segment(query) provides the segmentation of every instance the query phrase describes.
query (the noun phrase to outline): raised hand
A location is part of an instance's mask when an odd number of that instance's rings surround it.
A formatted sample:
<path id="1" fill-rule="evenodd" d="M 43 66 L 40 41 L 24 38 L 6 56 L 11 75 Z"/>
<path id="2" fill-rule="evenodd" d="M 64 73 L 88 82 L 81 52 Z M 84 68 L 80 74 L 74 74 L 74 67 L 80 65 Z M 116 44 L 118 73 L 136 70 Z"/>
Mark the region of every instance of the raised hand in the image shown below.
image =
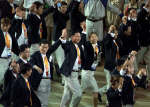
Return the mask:
<path id="1" fill-rule="evenodd" d="M 67 36 L 67 29 L 66 28 L 62 30 L 62 34 L 60 38 L 64 40 L 66 40 Z"/>

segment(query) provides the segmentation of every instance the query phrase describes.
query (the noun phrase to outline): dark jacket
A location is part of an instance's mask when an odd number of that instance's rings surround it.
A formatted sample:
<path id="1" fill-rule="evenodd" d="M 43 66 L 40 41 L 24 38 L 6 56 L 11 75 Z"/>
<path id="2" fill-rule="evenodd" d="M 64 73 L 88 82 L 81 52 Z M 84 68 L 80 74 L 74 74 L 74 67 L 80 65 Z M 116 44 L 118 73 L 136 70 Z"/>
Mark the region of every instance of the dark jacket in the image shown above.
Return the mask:
<path id="1" fill-rule="evenodd" d="M 33 69 L 32 72 L 32 74 L 30 78 L 31 82 L 31 84 L 34 90 L 37 90 L 40 84 L 42 78 L 43 72 L 41 75 L 37 70 Z M 38 51 L 34 53 L 31 57 L 30 62 L 32 66 L 36 65 L 42 69 L 44 72 L 44 64 L 40 51 Z M 49 60 L 50 55 L 58 48 L 61 43 L 61 42 L 59 39 L 55 44 L 50 47 L 46 55 Z M 50 66 L 50 71 L 54 70 L 53 69 L 51 65 Z"/>
<path id="2" fill-rule="evenodd" d="M 88 70 L 93 70 L 91 67 L 95 60 L 96 61 L 97 60 L 97 56 L 95 52 L 94 51 L 92 44 L 91 45 L 90 41 L 86 41 L 84 45 L 84 58 L 85 56 L 84 60 L 85 58 L 84 62 L 83 69 Z M 100 45 L 98 41 L 97 46 L 98 44 L 99 53 L 97 54 L 99 54 L 101 50 L 100 49 Z"/>
<path id="3" fill-rule="evenodd" d="M 12 22 L 10 30 L 11 34 L 15 36 L 16 42 L 18 40 L 22 33 L 22 23 L 24 23 L 27 29 L 27 21 L 26 21 L 22 19 L 16 19 L 15 16 L 12 20 Z"/>
<path id="4" fill-rule="evenodd" d="M 13 102 L 13 107 L 22 107 L 26 106 L 30 107 L 41 107 L 41 105 L 40 101 L 33 91 L 32 87 L 31 86 L 30 84 L 30 90 L 28 89 L 25 79 L 20 75 L 14 83 L 13 86 L 12 95 L 11 93 L 11 98 Z M 32 106 L 31 106 L 30 95 L 32 99 Z"/>
<path id="5" fill-rule="evenodd" d="M 49 9 L 48 9 L 45 11 L 43 13 L 40 17 L 40 19 L 34 14 L 32 13 L 28 15 L 27 21 L 28 23 L 27 22 L 28 28 L 27 27 L 28 31 L 28 39 L 30 46 L 32 44 L 39 43 L 41 39 L 40 36 L 39 31 L 41 22 L 42 24 L 42 39 L 46 39 L 47 37 L 47 30 L 45 20 L 45 18 L 51 11 L 50 7 Z"/>
<path id="6" fill-rule="evenodd" d="M 105 59 L 104 68 L 110 71 L 113 71 L 114 67 L 115 69 L 116 63 L 116 59 L 117 47 L 114 42 L 113 43 L 114 38 L 110 36 L 112 35 L 108 34 L 104 37 L 103 44 L 104 42 Z M 118 45 L 119 46 L 120 46 L 120 42 L 118 38 L 118 41 L 116 38 L 116 41 Z"/>
<path id="7" fill-rule="evenodd" d="M 12 15 L 12 7 L 8 1 L 6 0 L 2 1 L 0 1 L 0 12 L 1 10 L 0 18 L 4 17 L 2 18 L 7 17 L 9 17 L 7 18 L 13 19 L 14 15 L 13 13 Z M 14 4 L 14 8 L 18 7 L 16 6 L 18 5 Z"/>
<path id="8" fill-rule="evenodd" d="M 136 28 L 136 22 L 130 21 L 127 22 L 129 23 L 125 25 L 123 24 L 120 25 L 119 29 L 118 33 L 119 31 L 119 37 L 121 40 L 123 44 L 121 48 L 120 46 L 120 51 L 119 49 L 120 55 L 121 57 L 127 55 L 133 50 L 137 51 L 139 48 L 138 39 L 138 35 L 136 31 L 137 31 Z M 126 32 L 129 26 L 131 27 L 131 35 L 129 36 L 125 34 L 125 30 Z"/>
<path id="9" fill-rule="evenodd" d="M 0 99 L 0 103 L 7 107 L 9 107 L 11 103 L 11 96 L 12 86 L 14 82 L 17 78 L 13 75 L 13 71 L 8 69 L 5 73 L 4 76 L 4 92 L 1 98 Z"/>
<path id="10" fill-rule="evenodd" d="M 86 19 L 84 15 L 80 12 L 78 8 L 79 8 L 79 6 L 80 2 L 79 2 L 72 0 L 69 6 L 70 14 L 69 15 L 71 23 L 71 30 L 72 32 L 77 31 L 81 32 L 82 30 L 81 26 L 80 28 L 80 23 Z"/>
<path id="11" fill-rule="evenodd" d="M 19 65 L 19 66 L 23 66 L 21 65 L 25 64 L 22 59 L 19 58 L 17 62 Z"/>
<path id="12" fill-rule="evenodd" d="M 118 89 L 116 89 L 116 90 L 111 87 L 110 87 L 106 93 L 108 102 L 108 105 L 109 103 L 108 107 L 122 107 L 121 96 L 121 91 L 120 93 Z"/>
<path id="13" fill-rule="evenodd" d="M 139 29 L 138 28 L 139 34 L 139 38 L 140 46 L 149 46 L 150 44 L 150 35 L 149 37 L 150 33 L 150 16 L 148 12 L 143 8 L 142 7 L 138 14 L 137 19 L 137 21 Z"/>
<path id="14" fill-rule="evenodd" d="M 66 29 L 66 24 L 69 19 L 69 16 L 68 11 L 64 14 L 60 12 L 56 7 L 55 9 L 52 5 L 52 7 L 50 7 L 52 12 L 53 12 L 53 20 L 54 24 L 53 33 L 53 38 L 51 38 L 55 41 L 57 41 L 61 35 L 62 33 L 62 31 L 65 27 Z"/>
<path id="15" fill-rule="evenodd" d="M 143 76 L 140 80 L 137 76 L 133 77 L 133 78 L 136 84 L 136 86 L 133 85 L 132 80 L 129 76 L 125 75 L 124 78 L 123 86 L 122 91 L 122 101 L 124 105 L 129 104 L 134 104 L 135 103 L 134 94 L 134 88 L 137 87 L 143 87 L 143 84 L 146 80 L 146 76 Z"/>
<path id="16" fill-rule="evenodd" d="M 77 53 L 76 48 L 72 41 L 68 41 L 67 43 L 63 44 L 62 45 L 63 50 L 64 48 L 65 58 L 65 59 L 60 69 L 60 72 L 64 75 L 68 77 L 69 76 L 70 76 L 73 69 L 74 64 L 77 57 Z M 82 66 L 83 64 L 84 66 L 83 62 L 84 64 L 84 54 L 81 46 L 78 45 L 78 46 L 80 50 L 81 63 L 81 68 Z"/>

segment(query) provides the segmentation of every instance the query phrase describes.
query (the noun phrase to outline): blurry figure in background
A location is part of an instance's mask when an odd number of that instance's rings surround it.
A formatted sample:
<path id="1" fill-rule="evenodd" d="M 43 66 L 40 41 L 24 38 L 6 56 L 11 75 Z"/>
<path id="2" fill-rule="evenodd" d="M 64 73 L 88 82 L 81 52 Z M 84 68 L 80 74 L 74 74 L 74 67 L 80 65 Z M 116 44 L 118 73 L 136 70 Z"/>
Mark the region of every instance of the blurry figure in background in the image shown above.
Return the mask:
<path id="1" fill-rule="evenodd" d="M 138 27 L 139 37 L 140 49 L 137 54 L 136 58 L 137 60 L 136 59 L 137 63 L 137 68 L 139 64 L 143 59 L 145 62 L 147 67 L 148 73 L 148 79 L 150 79 L 150 35 L 149 37 L 150 33 L 150 0 L 147 0 L 146 4 L 141 8 L 137 16 L 137 21 Z"/>
<path id="2" fill-rule="evenodd" d="M 84 66 L 83 64 L 81 75 L 81 87 L 84 92 L 86 88 L 87 89 L 90 88 L 93 93 L 93 106 L 96 107 L 98 106 L 98 86 L 96 80 L 94 76 L 94 72 L 96 71 L 96 68 L 98 64 L 98 57 L 101 51 L 100 47 L 100 43 L 98 42 L 98 38 L 96 33 L 94 32 L 92 32 L 89 36 L 89 41 L 87 41 L 83 42 L 84 53 L 85 59 Z M 86 41 L 86 38 L 85 39 Z"/>
<path id="3" fill-rule="evenodd" d="M 134 66 L 133 64 L 135 59 L 135 55 L 138 53 L 136 51 L 132 51 L 128 56 L 125 62 L 122 67 L 121 72 L 120 70 L 120 75 L 123 76 L 124 82 L 123 80 L 122 95 L 122 99 L 123 107 L 134 107 L 135 101 L 135 97 L 134 99 L 135 94 L 134 89 L 136 87 L 140 87 L 145 88 L 147 75 L 146 70 L 147 69 L 140 69 L 138 73 L 136 75 L 134 72 Z"/>
<path id="4" fill-rule="evenodd" d="M 69 11 L 69 15 L 71 24 L 71 32 L 78 31 L 81 33 L 82 31 L 82 27 L 81 29 L 80 23 L 84 21 L 86 19 L 83 12 L 84 5 L 82 1 L 78 0 L 80 1 L 72 0 L 70 4 L 68 10 L 69 8 L 70 13 Z"/>
<path id="5" fill-rule="evenodd" d="M 122 19 L 122 21 L 118 29 L 118 33 L 121 34 L 123 33 L 123 28 L 127 25 L 128 17 L 127 16 L 123 16 Z"/>
<path id="6" fill-rule="evenodd" d="M 15 60 L 12 60 L 9 65 L 7 71 L 5 72 L 4 79 L 4 92 L 1 98 L 0 99 L 0 103 L 4 105 L 4 107 L 10 107 L 11 105 L 12 100 L 11 97 L 12 86 L 14 82 L 17 78 L 19 74 L 20 70 L 19 64 L 17 64 Z"/>
<path id="7" fill-rule="evenodd" d="M 113 24 L 114 25 L 118 28 L 118 26 L 120 23 L 120 17 L 114 13 L 110 12 L 112 11 L 107 10 L 107 16 L 106 20 L 105 20 L 107 25 L 106 26 L 108 27 Z M 111 4 L 118 8 L 123 12 L 123 11 L 124 7 L 123 9 L 124 5 L 124 0 L 111 0 Z"/>
<path id="8" fill-rule="evenodd" d="M 129 0 L 129 2 L 126 6 L 124 10 L 124 15 L 127 16 L 129 15 L 130 9 L 133 9 L 133 7 L 136 11 L 139 7 L 138 8 L 138 4 L 137 0 Z"/>
<path id="9" fill-rule="evenodd" d="M 87 37 L 88 39 L 88 35 L 92 32 L 96 32 L 98 35 L 99 40 L 102 41 L 103 39 L 103 22 L 104 18 L 106 15 L 105 10 L 109 9 L 111 11 L 121 16 L 121 11 L 117 8 L 111 4 L 110 0 L 84 0 L 85 8 L 84 6 L 84 11 L 86 18 L 86 23 L 87 33 Z"/>
<path id="10" fill-rule="evenodd" d="M 118 37 L 118 32 L 115 26 L 113 25 L 112 24 L 109 28 L 109 30 L 107 34 L 104 38 L 104 46 L 105 54 L 104 67 L 104 71 L 106 78 L 106 85 L 103 87 L 99 89 L 99 94 L 103 95 L 103 93 L 104 93 L 109 89 L 111 84 L 110 82 L 111 76 L 111 72 L 115 69 L 116 65 L 118 59 L 120 59 L 120 55 L 119 51 L 122 44 L 119 38 Z"/>
<path id="11" fill-rule="evenodd" d="M 0 18 L 4 18 L 9 17 L 7 18 L 12 19 L 14 16 L 16 11 L 15 10 L 17 6 L 18 5 L 14 4 L 14 0 L 3 0 L 5 1 L 0 1 L 0 9 L 1 13 Z"/>
<path id="12" fill-rule="evenodd" d="M 111 86 L 106 93 L 108 102 L 108 106 L 106 107 L 122 107 L 122 103 L 121 96 L 122 98 L 122 93 L 123 79 L 120 78 L 120 76 L 118 76 L 114 75 L 116 76 L 112 76 L 110 82 L 111 80 Z"/>

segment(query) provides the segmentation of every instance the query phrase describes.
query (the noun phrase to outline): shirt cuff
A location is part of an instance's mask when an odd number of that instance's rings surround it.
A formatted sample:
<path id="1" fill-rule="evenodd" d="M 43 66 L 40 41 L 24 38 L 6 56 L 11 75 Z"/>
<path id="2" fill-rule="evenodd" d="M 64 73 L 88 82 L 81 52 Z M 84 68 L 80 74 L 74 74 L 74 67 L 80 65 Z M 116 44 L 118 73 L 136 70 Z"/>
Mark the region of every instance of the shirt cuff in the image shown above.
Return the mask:
<path id="1" fill-rule="evenodd" d="M 125 75 L 126 71 L 122 69 L 120 71 L 120 75 L 123 76 Z"/>
<path id="2" fill-rule="evenodd" d="M 64 45 L 66 42 L 67 41 L 60 38 L 61 41 Z"/>
<path id="3" fill-rule="evenodd" d="M 140 79 L 142 79 L 142 78 L 138 73 L 137 77 Z"/>
<path id="4" fill-rule="evenodd" d="M 118 91 L 121 92 L 122 92 L 122 89 L 118 88 Z"/>

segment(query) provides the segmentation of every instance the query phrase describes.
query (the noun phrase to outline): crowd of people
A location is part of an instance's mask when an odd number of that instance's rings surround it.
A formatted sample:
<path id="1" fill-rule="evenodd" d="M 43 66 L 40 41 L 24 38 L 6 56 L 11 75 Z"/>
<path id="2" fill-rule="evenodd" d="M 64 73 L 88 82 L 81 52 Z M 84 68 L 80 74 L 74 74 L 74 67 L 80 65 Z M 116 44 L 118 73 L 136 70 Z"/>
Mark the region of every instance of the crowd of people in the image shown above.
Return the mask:
<path id="1" fill-rule="evenodd" d="M 117 0 L 123 8 L 112 5 L 113 0 L 73 0 L 69 1 L 61 0 L 16 0 L 19 4 L 14 4 L 15 0 L 4 0 L 0 2 L 0 78 L 0 89 L 1 93 L 0 102 L 5 107 L 48 107 L 48 101 L 51 91 L 51 80 L 53 80 L 53 76 L 54 66 L 56 71 L 62 78 L 62 85 L 64 85 L 64 92 L 60 103 L 60 107 L 78 107 L 83 94 L 87 88 L 90 88 L 93 95 L 93 106 L 98 107 L 98 101 L 103 102 L 101 98 L 105 94 L 107 97 L 107 107 L 133 107 L 135 103 L 134 94 L 134 89 L 137 87 L 148 88 L 148 82 L 150 79 L 150 0 L 130 0 L 126 4 L 127 0 Z M 104 59 L 104 71 L 106 78 L 106 85 L 103 87 L 98 85 L 94 76 L 97 66 L 99 66 Z M 53 27 L 52 36 L 48 33 L 50 30 L 47 26 L 47 22 L 46 18 L 50 14 L 52 15 L 53 23 Z M 119 21 L 115 24 L 110 24 L 106 23 L 107 16 L 106 10 L 111 11 L 113 15 L 117 16 L 115 19 L 113 16 L 113 22 Z M 141 68 L 140 63 L 144 64 L 146 66 Z M 70 20 L 70 24 L 69 29 L 67 26 Z M 56 59 L 57 64 L 53 64 Z M 81 75 L 81 83 L 79 78 Z M 53 38 L 50 40 L 47 38 Z"/>

